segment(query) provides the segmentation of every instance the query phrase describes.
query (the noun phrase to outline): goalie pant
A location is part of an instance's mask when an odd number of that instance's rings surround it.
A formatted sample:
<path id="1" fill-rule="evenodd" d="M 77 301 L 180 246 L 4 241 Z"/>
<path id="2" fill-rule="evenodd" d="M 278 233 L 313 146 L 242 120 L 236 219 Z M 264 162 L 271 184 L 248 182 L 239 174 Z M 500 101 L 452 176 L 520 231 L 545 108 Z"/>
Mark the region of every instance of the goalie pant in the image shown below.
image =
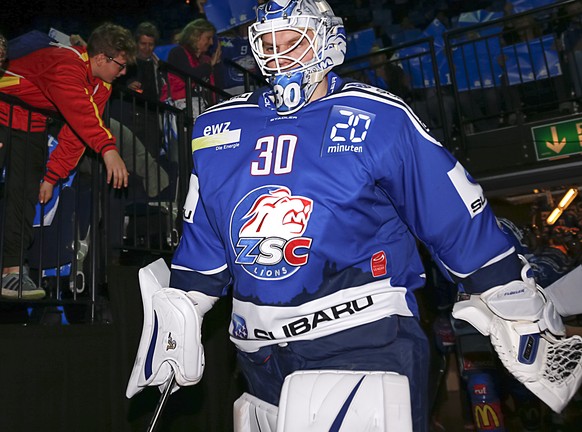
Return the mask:
<path id="1" fill-rule="evenodd" d="M 238 351 L 238 361 L 247 381 L 249 392 L 255 396 L 274 405 L 278 405 L 282 385 L 286 376 L 298 370 L 317 370 L 326 369 L 380 371 L 392 371 L 409 377 L 413 426 L 415 432 L 428 432 L 428 370 L 429 352 L 427 340 L 416 318 L 395 315 L 378 321 L 320 338 L 314 343 L 310 341 L 296 341 L 284 344 L 266 346 L 253 353 Z"/>

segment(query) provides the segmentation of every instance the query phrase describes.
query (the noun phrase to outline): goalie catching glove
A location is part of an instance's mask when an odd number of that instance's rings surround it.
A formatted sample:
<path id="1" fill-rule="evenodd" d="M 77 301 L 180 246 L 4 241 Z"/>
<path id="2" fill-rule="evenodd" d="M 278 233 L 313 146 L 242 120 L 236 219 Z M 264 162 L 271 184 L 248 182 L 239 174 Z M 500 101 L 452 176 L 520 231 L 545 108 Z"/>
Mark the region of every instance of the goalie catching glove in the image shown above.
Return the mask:
<path id="1" fill-rule="evenodd" d="M 186 292 L 173 288 L 163 288 L 169 286 L 170 271 L 162 258 L 139 270 L 139 277 L 144 313 L 143 329 L 134 365 L 125 394 L 129 399 L 147 386 L 158 386 L 162 392 L 172 380 L 173 371 L 176 384 L 172 390 L 173 393 L 181 386 L 193 385 L 199 382 L 202 376 L 204 367 L 204 354 L 201 338 L 202 317 L 212 306 L 216 299 L 197 292 Z"/>
<path id="2" fill-rule="evenodd" d="M 522 383 L 554 411 L 560 413 L 577 391 L 582 381 L 582 340 L 579 336 L 564 338 L 565 331 L 561 318 L 547 299 L 531 275 L 532 271 L 526 260 L 522 258 L 524 262 L 521 281 L 516 280 L 505 285 L 492 288 L 479 295 L 471 295 L 455 304 L 452 314 L 454 318 L 467 321 L 485 336 L 489 336 L 492 344 L 505 367 Z"/>

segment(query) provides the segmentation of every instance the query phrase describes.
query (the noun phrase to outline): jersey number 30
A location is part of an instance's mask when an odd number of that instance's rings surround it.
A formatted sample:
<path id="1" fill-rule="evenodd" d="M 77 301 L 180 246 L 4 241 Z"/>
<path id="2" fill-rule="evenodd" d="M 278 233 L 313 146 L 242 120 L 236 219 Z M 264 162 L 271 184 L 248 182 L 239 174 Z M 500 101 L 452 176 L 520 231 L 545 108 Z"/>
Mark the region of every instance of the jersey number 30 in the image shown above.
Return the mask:
<path id="1" fill-rule="evenodd" d="M 266 176 L 272 173 L 276 175 L 287 174 L 292 171 L 293 164 L 293 160 L 297 142 L 297 136 L 293 135 L 281 135 L 277 137 L 273 136 L 262 137 L 258 140 L 255 146 L 255 150 L 261 151 L 258 156 L 259 160 L 251 162 L 251 175 L 258 176 Z"/>

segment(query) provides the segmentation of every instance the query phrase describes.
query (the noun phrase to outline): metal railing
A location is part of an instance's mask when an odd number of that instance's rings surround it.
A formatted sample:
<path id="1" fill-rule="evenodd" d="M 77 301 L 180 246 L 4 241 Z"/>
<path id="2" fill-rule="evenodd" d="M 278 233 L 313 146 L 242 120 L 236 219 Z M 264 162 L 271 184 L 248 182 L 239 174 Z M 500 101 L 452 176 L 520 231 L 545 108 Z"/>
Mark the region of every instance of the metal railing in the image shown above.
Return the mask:
<path id="1" fill-rule="evenodd" d="M 195 118 L 206 108 L 232 96 L 202 79 L 184 73 L 171 65 L 161 62 L 160 69 L 168 84 L 167 94 L 171 94 L 170 82 L 167 78 L 170 73 L 184 81 L 185 98 L 178 100 L 169 99 L 164 102 L 148 100 L 141 95 L 119 87 L 110 101 L 109 115 L 111 126 L 117 121 L 122 126 L 118 140 L 121 153 L 129 167 L 138 172 L 126 194 L 112 201 L 115 207 L 122 207 L 123 219 L 117 215 L 113 217 L 116 233 L 123 232 L 123 242 L 112 245 L 114 249 L 120 247 L 129 261 L 143 253 L 169 254 L 176 248 L 181 231 L 181 212 L 187 191 L 192 164 L 190 139 Z M 119 236 L 113 235 L 117 241 Z"/>
<path id="2" fill-rule="evenodd" d="M 509 181 L 498 172 L 524 173 L 538 183 L 549 177 L 562 179 L 580 172 L 580 157 L 547 161 L 536 160 L 531 128 L 541 122 L 580 118 L 576 106 L 582 96 L 582 51 L 569 47 L 568 30 L 581 24 L 581 12 L 571 12 L 571 7 L 580 2 L 566 1 L 561 3 L 484 23 L 445 32 L 440 41 L 432 37 L 384 49 L 347 61 L 337 71 L 343 76 L 370 83 L 399 95 L 409 104 L 438 139 L 453 152 L 482 184 Z M 34 239 L 30 249 L 23 236 L 20 245 L 20 269 L 29 268 L 33 280 L 47 291 L 46 299 L 26 302 L 1 299 L 0 306 L 18 304 L 65 307 L 76 312 L 79 322 L 102 320 L 100 302 L 107 302 L 107 267 L 112 264 L 142 265 L 151 261 L 153 255 L 170 257 L 176 247 L 181 233 L 181 215 L 192 167 L 191 146 L 192 127 L 198 113 L 207 107 L 232 96 L 216 87 L 163 63 L 162 72 L 180 77 L 185 83 L 185 100 L 164 102 L 150 100 L 125 88 L 115 88 L 104 115 L 105 121 L 117 138 L 119 150 L 130 172 L 130 186 L 125 190 L 113 190 L 106 184 L 104 170 L 99 156 L 88 149 L 69 184 L 61 185 L 58 209 L 51 213 L 49 206 L 38 206 L 37 217 L 45 222 L 34 228 Z M 63 120 L 54 113 L 45 113 L 53 141 Z M 523 34 L 541 26 L 542 30 L 524 42 L 509 43 L 511 34 Z M 7 190 L 16 186 L 10 183 L 10 164 L 6 163 L 6 180 L 0 198 L 0 205 L 4 202 Z M 2 100 L 29 110 L 31 122 L 38 111 L 0 94 Z M 250 90 L 264 83 L 249 74 L 247 82 Z M 3 234 L 0 238 L 0 265 L 4 241 Z M 51 224 L 45 223 L 50 214 Z"/>
<path id="3" fill-rule="evenodd" d="M 69 178 L 59 182 L 52 200 L 45 205 L 36 204 L 36 221 L 31 242 L 26 239 L 25 230 L 20 230 L 20 273 L 28 273 L 35 283 L 46 291 L 46 297 L 41 300 L 28 300 L 19 295 L 14 299 L 0 298 L 0 314 L 13 309 L 25 309 L 26 322 L 48 322 L 47 316 L 58 314 L 64 322 L 82 323 L 109 320 L 111 315 L 107 311 L 107 266 L 114 264 L 141 264 L 152 259 L 152 255 L 170 256 L 176 248 L 181 231 L 181 214 L 192 166 L 190 139 L 195 116 L 206 107 L 232 96 L 195 77 L 186 75 L 165 64 L 162 69 L 181 76 L 186 84 L 186 96 L 183 106 L 146 99 L 140 94 L 121 87 L 115 88 L 104 114 L 104 121 L 116 138 L 119 151 L 130 173 L 130 184 L 127 189 L 115 190 L 107 186 L 104 168 L 100 156 L 88 149 Z M 58 133 L 64 122 L 57 113 L 37 110 L 16 99 L 0 94 L 0 100 L 18 109 L 26 109 L 29 113 L 29 124 L 41 114 L 49 126 L 40 139 L 46 142 L 45 161 L 51 148 L 58 144 Z M 0 226 L 0 266 L 3 262 L 6 191 L 20 186 L 10 182 L 11 163 L 7 159 L 0 194 L 1 215 Z M 6 127 L 6 146 L 11 147 L 12 128 Z"/>
<path id="4" fill-rule="evenodd" d="M 99 279 L 103 272 L 96 254 L 92 251 L 99 250 L 101 242 L 97 230 L 99 210 L 99 193 L 102 189 L 98 175 L 93 176 L 76 172 L 55 187 L 53 199 L 44 205 L 37 204 L 29 215 L 34 214 L 34 221 L 29 221 L 23 215 L 26 210 L 10 207 L 11 214 L 6 202 L 16 196 L 24 197 L 21 205 L 25 208 L 29 205 L 30 192 L 38 194 L 38 186 L 27 185 L 13 176 L 13 168 L 22 154 L 24 163 L 20 168 L 26 174 L 34 168 L 28 164 L 32 159 L 25 154 L 39 149 L 32 146 L 33 139 L 48 144 L 41 149 L 45 160 L 55 143 L 56 132 L 62 127 L 63 121 L 58 114 L 34 109 L 21 102 L 0 93 L 0 100 L 9 106 L 8 127 L 3 127 L 3 144 L 6 148 L 0 194 L 0 267 L 14 266 L 14 262 L 7 264 L 5 260 L 5 249 L 18 250 L 18 273 L 29 275 L 36 285 L 42 287 L 46 293 L 45 299 L 27 302 L 34 312 L 34 305 L 54 306 L 59 305 L 66 308 L 76 318 L 90 321 L 95 319 L 99 295 L 98 287 L 103 281 Z M 47 126 L 44 131 L 28 133 L 11 129 L 15 108 L 28 113 L 26 129 L 30 130 L 33 123 L 44 122 Z M 22 299 L 21 280 L 13 298 L 6 300 L 1 313 Z M 96 160 L 88 157 L 84 168 L 89 172 L 99 173 L 100 167 Z M 15 219 L 19 228 L 8 240 L 7 224 L 14 228 Z M 14 134 L 21 134 L 22 139 L 16 140 Z M 20 145 L 31 146 L 25 149 L 16 148 Z"/>
<path id="5" fill-rule="evenodd" d="M 579 106 L 582 101 L 582 8 L 579 1 L 568 0 L 513 15 L 490 14 L 497 19 L 454 28 L 426 38 L 380 50 L 347 61 L 337 69 L 340 74 L 381 87 L 403 98 L 415 111 L 436 137 L 490 190 L 502 188 L 504 183 L 555 180 L 580 170 L 580 151 L 575 151 L 581 134 L 568 136 L 566 146 L 574 151 L 540 155 L 540 149 L 546 142 L 535 136 L 534 129 L 546 125 L 579 120 L 581 116 Z"/>
<path id="6" fill-rule="evenodd" d="M 568 6 L 575 2 L 565 2 L 548 6 L 474 25 L 470 27 L 452 30 L 444 35 L 446 51 L 451 73 L 451 82 L 454 92 L 458 117 L 463 130 L 467 131 L 466 135 L 476 132 L 490 130 L 540 118 L 547 118 L 576 110 L 574 103 L 582 94 L 576 94 L 575 88 L 579 87 L 582 79 L 579 67 L 574 63 L 574 69 L 568 70 L 566 63 L 576 53 L 562 43 L 562 36 L 569 31 L 567 27 L 580 20 L 582 13 L 568 12 Z"/>
<path id="7" fill-rule="evenodd" d="M 452 134 L 450 128 L 454 125 L 447 116 L 446 102 L 451 100 L 446 89 L 442 86 L 438 68 L 438 61 L 433 38 L 423 38 L 416 41 L 402 44 L 395 47 L 380 49 L 372 53 L 347 60 L 337 71 L 341 76 L 370 84 L 388 91 L 402 98 L 419 116 L 436 137 L 448 145 Z"/>

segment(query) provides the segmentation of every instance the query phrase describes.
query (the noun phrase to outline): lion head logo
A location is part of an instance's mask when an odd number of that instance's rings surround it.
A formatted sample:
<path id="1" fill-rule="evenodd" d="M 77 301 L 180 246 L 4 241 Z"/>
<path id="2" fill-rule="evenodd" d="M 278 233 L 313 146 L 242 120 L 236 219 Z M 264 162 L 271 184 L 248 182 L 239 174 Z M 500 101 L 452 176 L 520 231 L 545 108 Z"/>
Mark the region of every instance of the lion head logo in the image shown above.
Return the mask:
<path id="1" fill-rule="evenodd" d="M 294 237 L 300 236 L 305 232 L 312 208 L 313 204 L 312 200 L 304 197 L 296 196 L 292 196 L 290 190 L 284 187 L 281 187 L 257 198 L 249 211 L 245 214 L 244 219 L 250 218 L 242 227 L 239 232 L 239 237 L 271 237 L 275 236 L 283 238 L 287 240 Z"/>
<path id="2" fill-rule="evenodd" d="M 232 213 L 230 230 L 232 247 L 236 256 L 235 263 L 242 266 L 244 270 L 255 278 L 264 279 L 282 279 L 290 276 L 307 263 L 312 242 L 311 237 L 304 237 L 313 209 L 313 200 L 303 196 L 293 195 L 290 189 L 284 186 L 271 185 L 260 187 L 250 192 L 241 199 Z"/>

